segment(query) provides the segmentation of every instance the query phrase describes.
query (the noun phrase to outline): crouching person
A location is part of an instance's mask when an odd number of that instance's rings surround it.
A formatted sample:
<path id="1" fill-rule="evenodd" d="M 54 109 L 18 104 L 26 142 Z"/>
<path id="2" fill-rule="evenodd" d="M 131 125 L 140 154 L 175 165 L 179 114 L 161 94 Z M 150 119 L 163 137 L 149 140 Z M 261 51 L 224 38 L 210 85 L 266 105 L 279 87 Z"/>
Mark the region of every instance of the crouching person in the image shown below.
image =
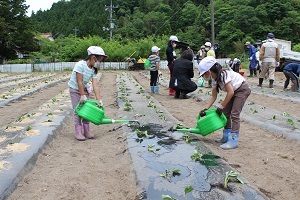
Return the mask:
<path id="1" fill-rule="evenodd" d="M 197 88 L 197 84 L 190 79 L 194 77 L 193 61 L 192 63 L 193 57 L 194 55 L 192 50 L 186 50 L 181 53 L 181 54 L 180 58 L 176 59 L 174 62 L 174 64 L 172 76 L 170 83 L 170 87 L 176 91 L 174 98 L 187 99 L 187 94 L 196 90 Z"/>
<path id="2" fill-rule="evenodd" d="M 200 115 L 203 115 L 203 112 L 211 107 L 215 101 L 220 90 L 227 92 L 225 98 L 216 111 L 220 114 L 224 113 L 227 118 L 227 123 L 223 130 L 223 138 L 215 142 L 224 143 L 220 147 L 223 149 L 232 149 L 238 147 L 238 143 L 240 128 L 240 114 L 242 110 L 246 100 L 251 92 L 249 85 L 245 80 L 243 76 L 231 70 L 222 70 L 222 66 L 218 63 L 214 57 L 208 56 L 201 61 L 198 67 L 200 76 L 203 76 L 204 79 L 209 79 L 211 76 L 212 82 L 212 95 L 204 109 L 200 110 Z"/>

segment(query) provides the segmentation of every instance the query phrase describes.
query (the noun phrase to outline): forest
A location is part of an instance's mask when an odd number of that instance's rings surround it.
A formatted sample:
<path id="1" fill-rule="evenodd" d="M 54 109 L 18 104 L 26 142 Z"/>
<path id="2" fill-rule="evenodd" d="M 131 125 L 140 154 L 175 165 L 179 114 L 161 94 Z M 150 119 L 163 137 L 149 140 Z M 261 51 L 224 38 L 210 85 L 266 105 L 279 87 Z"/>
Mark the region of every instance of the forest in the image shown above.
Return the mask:
<path id="1" fill-rule="evenodd" d="M 247 40 L 254 43 L 257 39 L 265 40 L 268 32 L 273 32 L 276 38 L 292 41 L 293 50 L 298 50 L 300 41 L 300 0 L 218 0 L 129 0 L 125 1 L 119 0 L 99 0 L 95 1 L 89 0 L 62 0 L 52 5 L 51 9 L 44 11 L 40 10 L 35 13 L 31 13 L 30 18 L 26 16 L 27 5 L 25 0 L 5 0 L 0 2 L 1 6 L 0 11 L 0 58 L 13 58 L 16 50 L 23 52 L 29 52 L 31 56 L 45 57 L 54 56 L 61 60 L 74 61 L 84 54 L 86 48 L 74 49 L 80 43 L 87 45 L 95 43 L 101 46 L 106 47 L 111 60 L 121 60 L 136 50 L 139 56 L 146 57 L 152 44 L 165 48 L 169 35 L 177 35 L 179 40 L 187 43 L 196 50 L 207 41 L 212 41 L 211 27 L 212 15 L 214 20 L 215 42 L 219 44 L 221 48 L 220 52 L 222 56 L 239 56 L 246 52 L 244 44 Z M 51 32 L 56 41 L 50 43 L 39 38 L 40 33 Z M 113 12 L 110 19 L 110 8 Z M 211 16 L 212 5 L 214 12 Z M 43 55 L 46 51 L 47 55 Z"/>

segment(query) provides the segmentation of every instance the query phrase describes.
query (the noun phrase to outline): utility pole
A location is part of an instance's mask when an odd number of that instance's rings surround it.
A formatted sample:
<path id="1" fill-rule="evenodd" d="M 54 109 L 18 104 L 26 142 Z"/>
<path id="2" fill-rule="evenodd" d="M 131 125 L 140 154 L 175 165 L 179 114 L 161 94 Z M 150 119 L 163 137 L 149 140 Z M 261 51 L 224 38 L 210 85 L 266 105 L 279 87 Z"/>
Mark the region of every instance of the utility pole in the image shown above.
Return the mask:
<path id="1" fill-rule="evenodd" d="M 112 1 L 112 0 L 111 1 L 111 2 L 110 6 L 104 6 L 107 8 L 104 10 L 108 10 L 110 14 L 110 18 L 108 20 L 110 23 L 110 27 L 108 28 L 103 27 L 103 30 L 110 30 L 110 41 L 112 38 L 112 32 L 114 28 L 114 25 L 112 15 L 114 11 L 113 9 L 115 8 L 119 8 L 117 6 L 113 6 Z"/>
<path id="2" fill-rule="evenodd" d="M 77 37 L 77 32 L 78 34 L 79 29 L 75 28 L 74 30 L 73 28 L 74 32 L 75 38 Z"/>
<path id="3" fill-rule="evenodd" d="M 211 16 L 211 39 L 213 46 L 215 43 L 215 36 L 214 21 L 214 1 L 212 0 L 210 0 L 210 4 Z"/>

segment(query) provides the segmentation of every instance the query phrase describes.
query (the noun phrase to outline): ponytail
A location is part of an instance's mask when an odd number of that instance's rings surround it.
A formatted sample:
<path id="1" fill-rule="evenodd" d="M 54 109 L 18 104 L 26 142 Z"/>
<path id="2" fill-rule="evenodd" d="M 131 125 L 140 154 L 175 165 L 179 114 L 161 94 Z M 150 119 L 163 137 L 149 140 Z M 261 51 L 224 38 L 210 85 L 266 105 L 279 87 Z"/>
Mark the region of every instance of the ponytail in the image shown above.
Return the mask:
<path id="1" fill-rule="evenodd" d="M 224 78 L 222 78 L 222 71 L 223 73 L 222 66 L 218 63 L 216 62 L 210 69 L 210 71 L 214 72 L 217 76 L 216 81 L 216 89 L 218 94 L 220 89 L 221 89 L 220 87 L 220 83 L 224 82 Z M 227 73 L 226 74 L 227 76 Z"/>

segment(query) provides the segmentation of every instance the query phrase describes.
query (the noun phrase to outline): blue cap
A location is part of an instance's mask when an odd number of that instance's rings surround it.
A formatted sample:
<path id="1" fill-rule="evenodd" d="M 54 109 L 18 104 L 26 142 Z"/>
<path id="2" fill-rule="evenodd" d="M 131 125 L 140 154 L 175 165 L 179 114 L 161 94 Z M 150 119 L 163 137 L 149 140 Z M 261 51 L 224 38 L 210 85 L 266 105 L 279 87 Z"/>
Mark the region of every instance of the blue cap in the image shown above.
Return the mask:
<path id="1" fill-rule="evenodd" d="M 273 33 L 268 33 L 267 37 L 271 39 L 273 39 L 275 37 Z"/>

